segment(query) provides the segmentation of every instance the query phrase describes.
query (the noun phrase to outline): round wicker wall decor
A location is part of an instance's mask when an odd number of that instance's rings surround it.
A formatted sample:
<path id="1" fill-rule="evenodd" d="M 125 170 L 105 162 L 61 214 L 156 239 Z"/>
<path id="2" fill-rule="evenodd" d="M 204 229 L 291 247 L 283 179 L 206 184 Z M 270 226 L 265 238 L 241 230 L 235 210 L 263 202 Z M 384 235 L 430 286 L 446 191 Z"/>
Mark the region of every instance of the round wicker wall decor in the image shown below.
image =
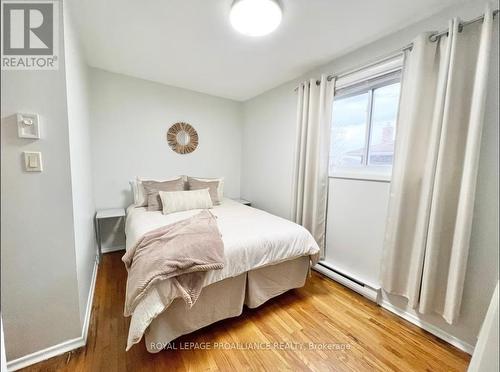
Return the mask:
<path id="1" fill-rule="evenodd" d="M 193 152 L 197 148 L 198 144 L 198 136 L 197 132 L 190 124 L 183 122 L 179 122 L 174 124 L 168 129 L 167 134 L 167 141 L 172 150 L 179 154 L 187 154 Z"/>

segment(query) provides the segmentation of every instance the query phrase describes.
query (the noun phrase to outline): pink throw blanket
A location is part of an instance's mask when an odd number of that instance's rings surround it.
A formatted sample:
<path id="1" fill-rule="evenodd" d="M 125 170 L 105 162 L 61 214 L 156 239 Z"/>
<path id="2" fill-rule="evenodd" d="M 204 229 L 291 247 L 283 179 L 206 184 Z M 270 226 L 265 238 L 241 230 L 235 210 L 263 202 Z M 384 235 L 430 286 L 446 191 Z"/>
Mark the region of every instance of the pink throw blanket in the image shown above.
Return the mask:
<path id="1" fill-rule="evenodd" d="M 203 281 L 208 270 L 221 270 L 224 266 L 224 247 L 215 217 L 207 209 L 198 214 L 185 220 L 161 227 L 145 234 L 134 247 L 128 250 L 122 259 L 128 272 L 124 315 L 130 316 L 151 287 L 161 281 L 168 280 L 173 281 L 173 286 L 191 308 L 201 292 Z M 178 297 L 178 294 L 172 293 L 171 297 Z"/>

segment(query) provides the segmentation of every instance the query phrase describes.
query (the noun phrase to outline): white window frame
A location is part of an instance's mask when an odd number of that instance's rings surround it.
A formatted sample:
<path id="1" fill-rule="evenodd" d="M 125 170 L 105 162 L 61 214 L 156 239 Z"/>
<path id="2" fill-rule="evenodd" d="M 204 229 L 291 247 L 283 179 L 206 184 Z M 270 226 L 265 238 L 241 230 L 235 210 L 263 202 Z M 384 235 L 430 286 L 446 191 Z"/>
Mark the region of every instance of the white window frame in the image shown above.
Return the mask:
<path id="1" fill-rule="evenodd" d="M 372 131 L 373 97 L 374 90 L 386 86 L 397 83 L 401 83 L 401 66 L 383 74 L 346 86 L 335 91 L 334 99 L 341 99 L 365 93 L 368 93 L 368 106 L 366 122 L 365 152 L 364 157 L 364 164 L 354 167 L 335 167 L 330 174 L 330 164 L 329 167 L 329 178 L 355 179 L 381 181 L 391 181 L 392 166 L 372 165 L 368 164 L 370 152 L 370 143 Z"/>

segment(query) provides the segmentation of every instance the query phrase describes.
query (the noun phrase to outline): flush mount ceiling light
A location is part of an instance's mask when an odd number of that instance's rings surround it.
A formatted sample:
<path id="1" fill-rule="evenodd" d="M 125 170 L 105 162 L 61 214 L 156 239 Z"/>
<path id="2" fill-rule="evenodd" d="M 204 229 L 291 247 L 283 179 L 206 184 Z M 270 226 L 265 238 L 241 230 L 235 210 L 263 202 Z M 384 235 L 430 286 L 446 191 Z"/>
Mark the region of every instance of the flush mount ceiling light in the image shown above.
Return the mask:
<path id="1" fill-rule="evenodd" d="M 282 15 L 282 11 L 278 3 L 273 0 L 236 0 L 233 4 L 230 13 L 230 21 L 233 27 L 242 34 L 249 36 L 262 36 L 270 33 L 276 29 L 281 22 Z"/>

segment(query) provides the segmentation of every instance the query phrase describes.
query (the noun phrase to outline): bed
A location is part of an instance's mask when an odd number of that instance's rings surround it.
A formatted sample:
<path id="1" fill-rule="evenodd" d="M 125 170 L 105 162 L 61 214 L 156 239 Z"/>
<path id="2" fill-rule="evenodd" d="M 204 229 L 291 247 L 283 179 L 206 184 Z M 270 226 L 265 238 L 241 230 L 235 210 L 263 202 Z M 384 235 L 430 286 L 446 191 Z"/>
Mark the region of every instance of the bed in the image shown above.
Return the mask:
<path id="1" fill-rule="evenodd" d="M 187 308 L 183 300 L 179 298 L 174 300 L 166 309 L 156 310 L 152 300 L 138 307 L 132 316 L 129 340 L 134 329 L 141 328 L 144 335 L 147 350 L 153 353 L 161 351 L 171 341 L 180 336 L 194 331 L 220 320 L 240 315 L 244 305 L 254 308 L 259 306 L 271 298 L 281 294 L 288 290 L 303 286 L 311 264 L 317 260 L 319 249 L 313 238 L 307 230 L 296 224 L 258 209 L 246 206 L 225 197 L 222 203 L 211 210 L 217 219 L 217 223 L 224 245 L 224 256 L 225 264 L 223 269 L 210 271 L 205 277 L 201 294 L 193 307 Z M 126 250 L 130 249 L 144 234 L 159 227 L 183 220 L 196 215 L 201 210 L 191 210 L 164 215 L 160 212 L 148 212 L 145 208 L 132 205 L 127 210 L 125 230 L 126 236 Z M 144 314 L 148 314 L 154 320 L 144 323 Z"/>

